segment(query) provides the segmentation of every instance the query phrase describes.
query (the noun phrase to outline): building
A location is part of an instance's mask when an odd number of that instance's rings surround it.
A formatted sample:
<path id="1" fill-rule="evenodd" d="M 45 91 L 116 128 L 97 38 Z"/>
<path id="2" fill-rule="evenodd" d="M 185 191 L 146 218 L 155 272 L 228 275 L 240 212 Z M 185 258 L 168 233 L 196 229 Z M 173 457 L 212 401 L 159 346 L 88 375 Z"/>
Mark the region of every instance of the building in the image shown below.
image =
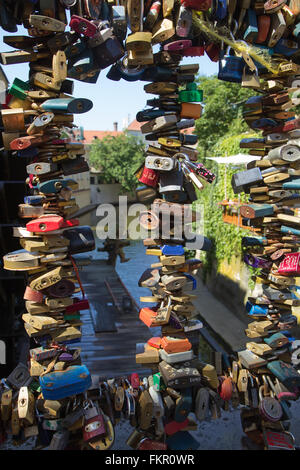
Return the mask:
<path id="1" fill-rule="evenodd" d="M 145 136 L 141 131 L 141 127 L 143 124 L 143 122 L 139 122 L 136 120 L 135 120 L 131 122 L 127 128 L 127 132 L 131 135 L 133 135 L 137 137 L 143 139 L 146 143 Z"/>
<path id="2" fill-rule="evenodd" d="M 108 184 L 103 182 L 103 178 L 101 170 L 96 169 L 90 165 L 89 178 L 89 189 L 90 195 L 88 204 L 90 204 L 93 209 L 90 213 L 90 225 L 95 226 L 97 222 L 96 209 L 98 205 L 108 203 L 117 204 L 119 199 L 119 195 L 121 192 L 121 184 L 115 181 Z M 101 140 L 108 136 L 116 137 L 123 134 L 124 131 L 118 131 L 118 123 L 114 121 L 114 129 L 111 131 L 85 130 L 83 132 L 83 141 L 85 148 L 87 162 L 89 159 L 89 153 L 91 145 L 95 139 Z M 122 193 L 127 196 L 129 200 L 133 199 L 132 195 Z"/>

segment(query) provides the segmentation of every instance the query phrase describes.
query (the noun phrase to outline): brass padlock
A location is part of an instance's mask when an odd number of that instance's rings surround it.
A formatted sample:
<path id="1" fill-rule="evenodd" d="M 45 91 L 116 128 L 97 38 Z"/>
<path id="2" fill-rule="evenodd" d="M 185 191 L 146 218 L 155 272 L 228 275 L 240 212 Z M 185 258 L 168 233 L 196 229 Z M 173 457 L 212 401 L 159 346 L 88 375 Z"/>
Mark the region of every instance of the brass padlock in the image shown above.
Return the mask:
<path id="1" fill-rule="evenodd" d="M 175 35 L 175 27 L 173 22 L 172 17 L 165 17 L 164 19 L 157 22 L 156 23 L 153 28 L 152 33 L 152 44 L 157 44 L 165 41 L 169 39 L 173 36 Z"/>
<path id="2" fill-rule="evenodd" d="M 35 414 L 34 404 L 35 406 L 35 401 L 33 393 L 30 391 L 28 387 L 21 387 L 19 391 L 18 398 L 18 412 L 19 418 L 20 420 L 24 420 L 26 424 L 30 424 L 31 426 L 34 422 Z"/>
<path id="3" fill-rule="evenodd" d="M 4 422 L 8 421 L 11 417 L 12 411 L 12 390 L 10 389 L 3 392 L 1 398 L 1 417 Z"/>

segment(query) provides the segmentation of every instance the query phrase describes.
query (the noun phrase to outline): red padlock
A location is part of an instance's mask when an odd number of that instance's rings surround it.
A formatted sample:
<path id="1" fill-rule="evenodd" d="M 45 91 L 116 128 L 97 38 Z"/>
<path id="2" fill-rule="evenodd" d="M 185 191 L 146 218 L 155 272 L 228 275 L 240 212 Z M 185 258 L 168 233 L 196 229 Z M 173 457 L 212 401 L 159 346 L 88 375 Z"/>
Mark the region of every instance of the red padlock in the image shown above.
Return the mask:
<path id="1" fill-rule="evenodd" d="M 79 225 L 79 220 L 77 219 L 64 220 L 63 217 L 56 215 L 49 215 L 47 216 L 42 216 L 39 218 L 33 220 L 26 224 L 26 228 L 29 232 L 40 233 L 49 232 L 65 228 L 77 226 Z"/>
<path id="2" fill-rule="evenodd" d="M 190 46 L 192 47 L 188 47 L 180 51 L 177 51 L 184 57 L 198 57 L 203 56 L 205 51 L 204 46 Z"/>
<path id="3" fill-rule="evenodd" d="M 289 253 L 285 254 L 283 261 L 280 264 L 277 272 L 280 274 L 287 275 L 300 272 L 300 252 L 295 252 L 297 253 Z"/>
<path id="4" fill-rule="evenodd" d="M 107 434 L 105 424 L 105 422 L 102 414 L 101 413 L 89 419 L 86 419 L 84 424 L 83 431 L 83 440 L 86 441 L 90 441 L 95 438 L 98 438 L 103 437 Z"/>
<path id="5" fill-rule="evenodd" d="M 293 130 L 299 129 L 300 127 L 300 118 L 298 118 L 290 121 L 286 121 L 283 126 L 282 128 L 282 132 L 289 132 Z M 273 129 L 272 132 L 274 132 Z"/>
<path id="6" fill-rule="evenodd" d="M 82 34 L 87 37 L 91 38 L 95 36 L 98 31 L 96 24 L 86 19 L 76 15 L 72 15 L 70 21 L 70 28 L 79 34 Z"/>
<path id="7" fill-rule="evenodd" d="M 66 313 L 68 314 L 83 310 L 88 310 L 89 308 L 89 301 L 86 299 L 78 300 L 77 298 L 73 298 L 74 302 L 73 304 L 66 307 Z"/>
<path id="8" fill-rule="evenodd" d="M 155 187 L 158 185 L 159 179 L 159 173 L 155 170 L 144 167 L 144 168 L 141 175 L 138 179 L 140 182 L 148 186 Z"/>
<path id="9" fill-rule="evenodd" d="M 140 385 L 140 381 L 139 376 L 137 373 L 132 373 L 130 377 L 130 383 L 134 390 L 135 389 L 139 389 Z"/>
<path id="10" fill-rule="evenodd" d="M 271 22 L 271 16 L 269 15 L 259 15 L 257 19 L 258 27 L 258 33 L 257 37 L 255 41 L 256 43 L 260 44 L 264 43 L 267 39 L 269 33 Z"/>
<path id="11" fill-rule="evenodd" d="M 157 441 L 152 440 L 148 438 L 144 438 L 139 444 L 137 448 L 137 450 L 167 450 L 167 446 L 165 443 Z"/>
<path id="12" fill-rule="evenodd" d="M 212 4 L 212 0 L 181 0 L 181 4 L 188 8 L 194 9 L 198 11 L 206 11 L 210 9 Z"/>
<path id="13" fill-rule="evenodd" d="M 187 417 L 183 422 L 171 421 L 167 423 L 166 423 L 164 428 L 167 435 L 172 435 L 184 429 L 189 425 L 189 421 Z"/>

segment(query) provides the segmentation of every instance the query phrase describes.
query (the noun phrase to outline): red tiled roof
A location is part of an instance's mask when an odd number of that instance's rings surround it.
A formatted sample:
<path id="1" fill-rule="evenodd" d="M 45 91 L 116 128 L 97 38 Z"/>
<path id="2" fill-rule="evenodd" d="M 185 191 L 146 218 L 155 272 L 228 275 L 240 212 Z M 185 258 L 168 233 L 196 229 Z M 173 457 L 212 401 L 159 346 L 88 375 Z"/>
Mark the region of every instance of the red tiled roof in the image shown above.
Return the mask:
<path id="1" fill-rule="evenodd" d="M 123 132 L 121 131 L 104 131 L 88 130 L 84 130 L 84 144 L 90 144 L 94 139 L 96 137 L 100 140 L 107 136 L 117 136 L 123 134 Z"/>
<path id="2" fill-rule="evenodd" d="M 140 131 L 141 127 L 143 124 L 143 122 L 139 122 L 136 120 L 135 120 L 131 122 L 128 127 L 127 130 L 132 131 Z"/>

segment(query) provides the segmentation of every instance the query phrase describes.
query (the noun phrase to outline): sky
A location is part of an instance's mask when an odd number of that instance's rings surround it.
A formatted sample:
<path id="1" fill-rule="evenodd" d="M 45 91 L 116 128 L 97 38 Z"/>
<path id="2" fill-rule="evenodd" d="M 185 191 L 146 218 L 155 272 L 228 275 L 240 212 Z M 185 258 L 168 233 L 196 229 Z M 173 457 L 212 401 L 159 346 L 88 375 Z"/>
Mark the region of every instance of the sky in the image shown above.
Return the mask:
<path id="1" fill-rule="evenodd" d="M 74 80 L 75 83 L 73 96 L 77 98 L 87 98 L 93 101 L 93 107 L 89 112 L 75 115 L 74 123 L 79 126 L 83 126 L 87 130 L 113 130 L 113 123 L 118 122 L 118 130 L 122 130 L 126 121 L 131 122 L 135 119 L 136 113 L 144 108 L 146 104 L 146 100 L 156 96 L 144 93 L 143 87 L 148 82 L 128 82 L 122 79 L 118 81 L 109 80 L 106 76 L 110 68 L 109 67 L 101 71 L 100 75 L 96 84 L 90 84 Z M 211 76 L 217 73 L 218 64 L 210 61 L 207 56 L 185 58 L 181 63 L 182 65 L 196 63 L 200 65 L 199 72 L 203 75 Z M 12 83 L 15 77 L 25 81 L 28 80 L 28 63 L 23 64 L 7 65 L 2 66 L 5 73 L 10 83 Z M 4 32 L 4 35 L 28 35 L 27 30 L 19 25 L 17 33 L 12 33 Z M 12 48 L 3 43 L 3 37 L 1 34 L 0 41 L 0 51 L 5 52 L 12 51 Z"/>

